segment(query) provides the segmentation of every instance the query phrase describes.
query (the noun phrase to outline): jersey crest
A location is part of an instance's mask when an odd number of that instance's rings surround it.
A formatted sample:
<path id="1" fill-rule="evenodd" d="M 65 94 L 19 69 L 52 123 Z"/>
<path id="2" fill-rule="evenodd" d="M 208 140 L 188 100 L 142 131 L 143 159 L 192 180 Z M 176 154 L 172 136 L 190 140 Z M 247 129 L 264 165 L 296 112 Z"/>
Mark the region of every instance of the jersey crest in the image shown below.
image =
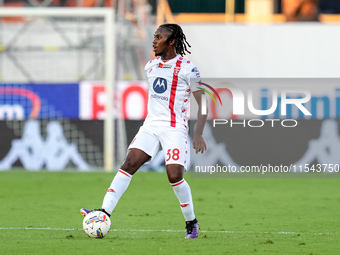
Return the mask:
<path id="1" fill-rule="evenodd" d="M 174 70 L 174 75 L 176 75 L 177 76 L 181 68 L 179 67 L 175 67 Z"/>

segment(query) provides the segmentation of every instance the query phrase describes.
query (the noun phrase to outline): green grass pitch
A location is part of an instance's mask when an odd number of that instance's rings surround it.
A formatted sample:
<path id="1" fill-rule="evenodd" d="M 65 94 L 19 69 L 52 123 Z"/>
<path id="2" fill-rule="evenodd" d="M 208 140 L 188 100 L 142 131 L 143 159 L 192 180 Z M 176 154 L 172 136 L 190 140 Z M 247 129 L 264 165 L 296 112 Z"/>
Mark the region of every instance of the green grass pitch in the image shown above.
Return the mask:
<path id="1" fill-rule="evenodd" d="M 193 179 L 186 173 L 185 177 L 192 188 L 196 215 L 201 224 L 200 238 L 193 240 L 184 240 L 185 226 L 179 204 L 164 173 L 137 173 L 133 178 L 128 190 L 123 196 L 111 218 L 112 224 L 110 234 L 103 239 L 90 239 L 82 232 L 82 218 L 79 213 L 80 207 L 98 208 L 113 177 L 114 173 L 86 173 L 64 172 L 55 173 L 43 172 L 9 171 L 0 173 L 0 254 L 132 254 L 237 254 L 280 254 L 285 255 L 302 254 L 306 255 L 333 254 L 340 254 L 340 194 L 339 189 L 340 179 Z"/>

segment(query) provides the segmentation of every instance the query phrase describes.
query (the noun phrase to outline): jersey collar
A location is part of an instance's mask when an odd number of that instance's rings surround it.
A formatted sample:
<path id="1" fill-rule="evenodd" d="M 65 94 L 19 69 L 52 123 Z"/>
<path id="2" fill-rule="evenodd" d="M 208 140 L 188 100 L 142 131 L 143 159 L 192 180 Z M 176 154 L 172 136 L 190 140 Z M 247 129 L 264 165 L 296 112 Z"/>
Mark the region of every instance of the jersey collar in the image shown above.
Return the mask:
<path id="1" fill-rule="evenodd" d="M 173 58 L 168 60 L 163 61 L 160 56 L 159 58 L 158 56 L 159 61 L 163 63 L 167 63 L 166 64 L 170 63 L 174 61 L 176 61 L 181 57 L 179 54 L 177 55 Z"/>

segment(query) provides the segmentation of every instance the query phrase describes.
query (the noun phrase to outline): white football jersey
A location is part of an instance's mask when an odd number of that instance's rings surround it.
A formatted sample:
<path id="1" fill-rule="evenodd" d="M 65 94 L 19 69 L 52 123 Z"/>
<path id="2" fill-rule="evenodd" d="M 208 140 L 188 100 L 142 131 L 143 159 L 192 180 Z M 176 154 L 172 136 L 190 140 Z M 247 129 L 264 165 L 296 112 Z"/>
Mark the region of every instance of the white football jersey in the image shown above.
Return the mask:
<path id="1" fill-rule="evenodd" d="M 148 114 L 144 123 L 149 124 L 176 127 L 183 127 L 187 128 L 188 124 L 189 115 L 188 111 L 189 107 L 190 93 L 198 90 L 198 83 L 194 82 L 190 86 L 190 79 L 194 78 L 199 81 L 200 74 L 196 66 L 189 60 L 188 60 L 178 55 L 174 58 L 163 62 L 160 57 L 150 61 L 146 64 L 145 69 L 149 91 L 148 100 Z"/>

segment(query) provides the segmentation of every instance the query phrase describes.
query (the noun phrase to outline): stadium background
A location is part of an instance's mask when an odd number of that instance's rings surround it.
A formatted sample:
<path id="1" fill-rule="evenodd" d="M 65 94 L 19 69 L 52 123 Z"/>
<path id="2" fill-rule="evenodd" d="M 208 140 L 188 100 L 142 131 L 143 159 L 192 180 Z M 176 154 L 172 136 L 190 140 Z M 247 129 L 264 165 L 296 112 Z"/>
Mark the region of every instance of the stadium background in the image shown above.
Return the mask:
<path id="1" fill-rule="evenodd" d="M 7 254 L 148 254 L 303 254 L 339 254 L 339 178 L 196 178 L 188 173 L 184 176 L 192 188 L 196 214 L 202 226 L 198 240 L 184 240 L 184 224 L 178 203 L 165 176 L 162 158 L 137 173 L 113 214 L 110 235 L 102 240 L 90 240 L 82 231 L 79 207 L 98 208 L 109 185 L 124 156 L 126 148 L 146 116 L 147 87 L 143 70 L 145 63 L 152 58 L 151 44 L 153 33 L 158 24 L 165 22 L 179 22 L 192 46 L 192 54 L 188 56 L 198 67 L 203 78 L 236 81 L 246 79 L 254 82 L 254 104 L 259 106 L 269 102 L 272 80 L 293 79 L 304 82 L 304 88 L 312 92 L 312 100 L 306 107 L 314 114 L 307 118 L 291 108 L 288 116 L 299 120 L 299 126 L 293 129 L 275 128 L 224 127 L 213 133 L 208 125 L 204 133 L 209 149 L 205 155 L 197 159 L 213 165 L 219 163 L 244 165 L 308 163 L 340 164 L 339 120 L 340 116 L 339 54 L 340 36 L 340 9 L 338 0 L 301 1 L 297 0 L 184 0 L 119 0 L 115 1 L 85 0 L 1 0 L 1 14 L 12 8 L 34 11 L 41 7 L 54 11 L 60 7 L 64 10 L 79 6 L 91 11 L 105 6 L 115 13 L 114 30 L 115 45 L 114 66 L 105 66 L 105 26 L 101 17 L 71 17 L 31 18 L 27 16 L 0 17 L 0 253 Z M 107 98 L 105 76 L 108 69 L 115 71 L 113 92 L 114 140 L 114 165 L 105 168 L 105 127 Z M 222 101 L 228 108 L 225 118 L 230 118 L 230 94 L 221 92 Z M 220 111 L 211 106 L 211 117 L 224 117 Z M 329 174 L 325 177 L 338 177 L 338 174 Z M 279 111 L 270 117 L 279 118 Z M 22 150 L 28 145 L 30 150 Z"/>
<path id="2" fill-rule="evenodd" d="M 192 55 L 186 56 L 198 66 L 202 77 L 215 78 L 323 78 L 326 85 L 311 84 L 309 88 L 314 88 L 312 101 L 313 121 L 309 121 L 299 115 L 294 117 L 302 119 L 300 123 L 307 121 L 311 128 L 303 131 L 303 136 L 297 133 L 287 135 L 296 142 L 294 148 L 281 145 L 274 155 L 286 154 L 287 149 L 291 152 L 284 161 L 292 164 L 303 157 L 312 139 L 319 139 L 323 119 L 332 119 L 337 127 L 340 105 L 337 95 L 338 87 L 336 82 L 330 85 L 326 78 L 337 78 L 339 69 L 338 60 L 340 56 L 338 49 L 340 39 L 337 32 L 340 20 L 340 13 L 338 1 L 323 0 L 317 1 L 281 0 L 249 0 L 225 1 L 217 0 L 212 2 L 202 1 L 55 1 L 3 1 L 2 6 L 22 8 L 57 7 L 70 8 L 78 6 L 91 8 L 109 6 L 115 9 L 115 38 L 116 44 L 115 67 L 107 67 L 115 69 L 114 96 L 114 166 L 105 169 L 109 171 L 117 169 L 124 157 L 126 147 L 146 115 L 147 89 L 143 68 L 146 62 L 153 57 L 151 49 L 152 36 L 157 24 L 165 22 L 179 22 L 192 46 Z M 13 146 L 12 141 L 21 139 L 27 118 L 39 120 L 41 140 L 47 139 L 47 123 L 57 120 L 62 125 L 64 144 L 61 151 L 71 144 L 76 145 L 78 153 L 91 167 L 82 169 L 100 171 L 104 168 L 104 152 L 105 86 L 104 76 L 105 72 L 102 23 L 97 19 L 64 17 L 45 19 L 38 21 L 25 17 L 4 17 L 1 22 L 0 83 L 0 115 L 2 127 L 0 157 L 2 170 L 7 170 L 9 164 L 14 167 L 23 167 L 21 156 L 14 156 L 12 160 L 3 160 Z M 288 139 L 277 129 L 269 132 L 274 139 L 256 139 L 251 134 L 245 139 L 226 140 L 228 152 L 238 164 L 258 162 L 258 153 L 254 153 L 256 146 L 271 148 Z M 58 169 L 79 168 L 70 155 Z M 245 144 L 254 144 L 244 157 L 237 156 Z M 149 168 L 157 170 L 164 164 L 159 162 Z M 331 148 L 338 144 L 337 140 L 328 141 Z M 260 105 L 261 97 L 255 98 L 255 105 Z M 332 163 L 340 163 L 340 159 L 331 158 Z M 274 158 L 263 152 L 263 158 Z M 258 90 L 271 88 L 259 86 Z M 215 140 L 223 140 L 222 136 Z M 43 170 L 44 165 L 37 170 Z"/>

